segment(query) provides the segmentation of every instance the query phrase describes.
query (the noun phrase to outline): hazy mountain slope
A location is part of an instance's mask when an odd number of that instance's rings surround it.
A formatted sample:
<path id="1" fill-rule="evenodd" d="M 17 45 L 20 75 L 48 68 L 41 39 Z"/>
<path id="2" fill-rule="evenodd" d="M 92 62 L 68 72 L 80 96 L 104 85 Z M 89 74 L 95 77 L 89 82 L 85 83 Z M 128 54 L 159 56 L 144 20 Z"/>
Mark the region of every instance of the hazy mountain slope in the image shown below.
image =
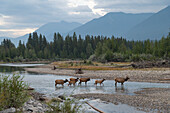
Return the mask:
<path id="1" fill-rule="evenodd" d="M 167 36 L 169 31 L 170 31 L 170 6 L 169 6 L 164 9 L 153 15 L 139 24 L 134 27 L 127 33 L 127 37 L 128 39 L 141 40 L 145 40 L 149 38 L 149 39 L 153 40 L 157 39 L 161 39 L 162 35 Z"/>
<path id="2" fill-rule="evenodd" d="M 126 33 L 128 31 L 133 27 L 139 23 L 146 19 L 152 15 L 154 14 L 152 13 L 148 13 L 134 14 L 118 12 L 112 12 L 107 14 L 102 17 L 95 19 L 94 19 L 79 27 L 74 29 L 68 33 L 71 34 L 74 32 L 76 32 L 76 34 L 80 34 L 84 36 L 85 35 L 87 34 L 92 35 L 96 35 L 113 36 L 111 35 L 118 36 L 124 36 Z"/>
<path id="3" fill-rule="evenodd" d="M 62 21 L 60 22 L 51 22 L 46 24 L 42 26 L 38 29 L 36 31 L 38 34 L 38 36 L 41 32 L 41 34 L 46 36 L 47 40 L 48 41 L 52 41 L 53 39 L 54 34 L 56 31 L 56 33 L 58 32 L 62 34 L 63 34 L 75 28 L 80 26 L 82 24 L 74 22 L 69 23 L 69 22 Z M 19 42 L 20 39 L 23 43 L 23 41 L 26 43 L 29 36 L 29 34 L 26 34 L 26 35 L 18 37 L 18 38 L 11 39 L 11 40 L 16 46 Z"/>
<path id="4" fill-rule="evenodd" d="M 46 24 L 42 26 L 38 29 L 35 31 L 39 34 L 40 33 L 46 36 L 53 34 L 56 32 L 62 33 L 60 34 L 66 33 L 71 30 L 80 26 L 82 25 L 79 23 L 74 22 L 70 23 L 68 22 L 62 21 L 60 22 L 51 22 Z"/>
<path id="5" fill-rule="evenodd" d="M 13 39 L 9 37 L 0 37 L 0 42 L 1 42 L 5 39 Z"/>

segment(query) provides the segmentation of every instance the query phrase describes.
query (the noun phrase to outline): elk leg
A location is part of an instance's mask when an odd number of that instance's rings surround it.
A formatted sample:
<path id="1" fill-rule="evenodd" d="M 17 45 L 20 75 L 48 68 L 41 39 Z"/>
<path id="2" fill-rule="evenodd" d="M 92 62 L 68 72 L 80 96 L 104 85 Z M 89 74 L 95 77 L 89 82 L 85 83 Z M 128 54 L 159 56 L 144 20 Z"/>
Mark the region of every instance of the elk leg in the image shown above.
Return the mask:
<path id="1" fill-rule="evenodd" d="M 102 82 L 103 86 L 105 85 L 103 84 Z"/>
<path id="2" fill-rule="evenodd" d="M 123 82 L 120 84 L 123 85 Z"/>
<path id="3" fill-rule="evenodd" d="M 117 86 L 117 81 L 115 81 L 115 86 Z"/>
<path id="4" fill-rule="evenodd" d="M 79 82 L 79 85 L 81 85 L 81 82 Z"/>

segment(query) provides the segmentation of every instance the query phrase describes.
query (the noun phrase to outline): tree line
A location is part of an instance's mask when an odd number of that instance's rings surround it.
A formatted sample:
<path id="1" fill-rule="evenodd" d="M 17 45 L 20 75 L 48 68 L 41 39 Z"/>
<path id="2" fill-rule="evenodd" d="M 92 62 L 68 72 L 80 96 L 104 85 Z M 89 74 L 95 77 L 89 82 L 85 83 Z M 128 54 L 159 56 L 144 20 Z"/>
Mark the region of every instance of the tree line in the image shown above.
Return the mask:
<path id="1" fill-rule="evenodd" d="M 39 36 L 35 31 L 31 34 L 30 32 L 28 40 L 26 43 L 19 41 L 19 44 L 16 48 L 15 46 L 9 39 L 5 39 L 1 42 L 0 49 L 1 54 L 0 55 L 0 61 L 9 62 L 25 61 L 40 60 L 50 60 L 73 59 L 88 59 L 102 62 L 115 61 L 131 61 L 150 60 L 154 60 L 160 58 L 164 59 L 169 58 L 170 58 L 170 34 L 166 37 L 163 36 L 160 40 L 154 40 L 154 41 L 147 39 L 149 40 L 141 41 L 129 41 L 121 37 L 122 38 L 117 38 L 113 36 L 111 37 L 97 36 L 93 36 L 87 35 L 83 39 L 80 34 L 78 37 L 75 32 L 72 36 L 68 35 L 64 37 L 59 33 L 54 33 L 53 41 L 49 42 L 47 41 L 46 37 L 40 34 Z"/>

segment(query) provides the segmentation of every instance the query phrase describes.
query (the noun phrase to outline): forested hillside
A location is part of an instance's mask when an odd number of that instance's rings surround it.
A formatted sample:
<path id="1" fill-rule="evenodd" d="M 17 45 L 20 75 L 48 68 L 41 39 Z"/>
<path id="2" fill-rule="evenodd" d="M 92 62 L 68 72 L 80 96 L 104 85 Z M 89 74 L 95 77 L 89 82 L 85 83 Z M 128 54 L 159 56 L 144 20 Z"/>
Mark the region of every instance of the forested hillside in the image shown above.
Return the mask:
<path id="1" fill-rule="evenodd" d="M 79 35 L 78 37 L 75 32 L 72 36 L 67 35 L 64 39 L 59 33 L 55 33 L 53 41 L 49 42 L 47 41 L 45 36 L 39 35 L 39 37 L 35 31 L 32 36 L 30 33 L 27 43 L 25 44 L 20 41 L 18 47 L 14 47 L 16 46 L 8 39 L 4 39 L 0 46 L 0 50 L 1 52 L 0 57 L 0 61 L 9 62 L 39 60 L 59 60 L 64 58 L 71 59 L 87 59 L 94 60 L 102 62 L 113 61 L 131 61 L 148 60 L 152 60 L 160 58 L 164 59 L 169 58 L 170 58 L 170 34 L 166 37 L 162 37 L 162 39 L 153 41 L 149 40 L 150 39 L 143 41 L 127 41 L 126 39 L 122 38 L 115 38 L 113 35 L 111 38 L 107 37 L 99 36 L 92 36 L 86 35 L 84 39 Z"/>

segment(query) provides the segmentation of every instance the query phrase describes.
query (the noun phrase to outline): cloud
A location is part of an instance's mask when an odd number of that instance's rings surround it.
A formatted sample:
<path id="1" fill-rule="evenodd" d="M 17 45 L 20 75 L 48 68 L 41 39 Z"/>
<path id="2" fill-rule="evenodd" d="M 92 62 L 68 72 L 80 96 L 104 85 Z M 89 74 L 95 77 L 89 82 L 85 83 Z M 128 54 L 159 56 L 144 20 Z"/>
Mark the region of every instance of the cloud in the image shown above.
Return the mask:
<path id="1" fill-rule="evenodd" d="M 121 12 L 132 13 L 136 13 L 153 12 L 157 12 L 162 9 L 168 6 L 169 4 L 170 6 L 170 1 L 166 0 L 109 0 L 105 1 L 101 0 L 95 0 L 96 4 L 98 4 L 94 7 L 97 8 L 102 8 L 105 10 L 103 11 L 110 12 Z"/>
<path id="2" fill-rule="evenodd" d="M 0 28 L 1 32 L 0 36 L 2 36 L 1 34 L 7 35 L 11 36 L 15 33 L 14 37 L 18 36 L 17 33 L 21 35 L 19 31 L 20 29 L 23 33 L 22 29 L 34 29 L 40 27 L 40 26 L 49 22 L 54 22 L 63 21 L 84 23 L 89 21 L 95 18 L 97 18 L 109 12 L 119 12 L 117 11 L 126 12 L 130 12 L 134 13 L 143 12 L 156 12 L 164 8 L 168 5 L 170 5 L 170 1 L 168 0 L 0 0 Z M 7 32 L 3 31 L 1 31 L 5 29 L 8 30 Z M 18 29 L 16 30 L 18 31 L 14 30 L 14 29 Z M 32 32 L 32 30 L 29 31 Z"/>
<path id="3" fill-rule="evenodd" d="M 23 29 L 30 28 L 34 29 L 40 27 L 40 26 L 49 22 L 56 22 L 60 21 L 77 22 L 84 23 L 94 18 L 95 17 L 99 17 L 99 15 L 95 15 L 92 11 L 87 4 L 83 4 L 79 5 L 76 7 L 69 7 L 68 4 L 70 0 L 14 0 L 16 1 L 10 0 L 1 0 L 0 3 L 0 14 L 2 14 L 0 17 L 0 29 Z M 1 16 L 4 15 L 11 17 L 5 19 Z M 18 31 L 14 31 L 13 32 L 17 32 L 20 33 Z M 6 31 L 8 32 L 12 32 L 12 31 Z"/>
<path id="4" fill-rule="evenodd" d="M 80 5 L 76 7 L 73 7 L 72 9 L 73 11 L 78 12 L 92 12 L 92 10 L 87 6 L 89 5 Z"/>
<path id="5" fill-rule="evenodd" d="M 18 37 L 24 35 L 22 34 L 26 34 L 34 31 L 38 28 L 28 28 L 24 29 L 0 29 L 0 36 L 3 37 Z M 7 34 L 9 35 L 6 35 Z"/>

